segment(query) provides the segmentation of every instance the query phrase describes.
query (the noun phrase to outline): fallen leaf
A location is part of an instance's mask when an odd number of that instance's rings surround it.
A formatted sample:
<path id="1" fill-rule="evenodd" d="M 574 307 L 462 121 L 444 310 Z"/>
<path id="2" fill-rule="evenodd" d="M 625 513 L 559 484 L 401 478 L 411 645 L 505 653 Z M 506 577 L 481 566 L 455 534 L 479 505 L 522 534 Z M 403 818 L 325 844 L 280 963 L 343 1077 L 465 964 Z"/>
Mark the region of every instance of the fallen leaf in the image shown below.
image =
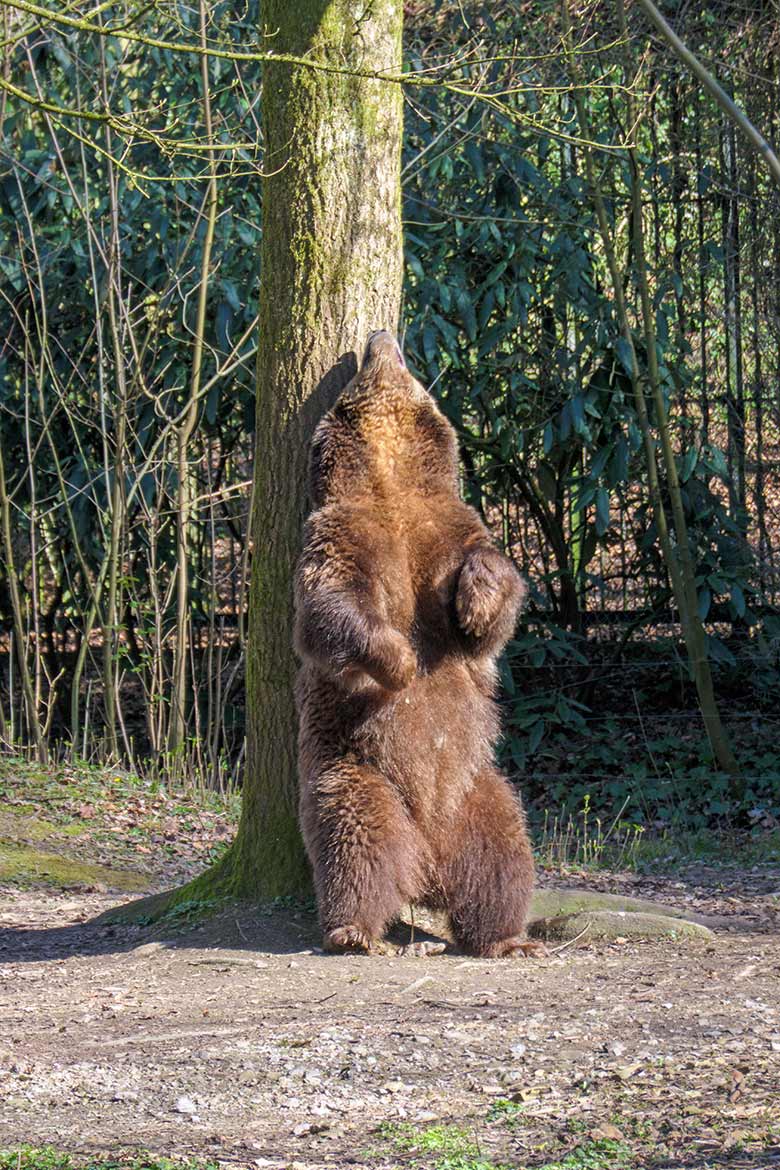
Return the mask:
<path id="1" fill-rule="evenodd" d="M 617 1127 L 612 1124 L 607 1122 L 600 1125 L 591 1131 L 589 1136 L 595 1141 L 609 1140 L 610 1141 L 624 1141 L 624 1134 Z"/>

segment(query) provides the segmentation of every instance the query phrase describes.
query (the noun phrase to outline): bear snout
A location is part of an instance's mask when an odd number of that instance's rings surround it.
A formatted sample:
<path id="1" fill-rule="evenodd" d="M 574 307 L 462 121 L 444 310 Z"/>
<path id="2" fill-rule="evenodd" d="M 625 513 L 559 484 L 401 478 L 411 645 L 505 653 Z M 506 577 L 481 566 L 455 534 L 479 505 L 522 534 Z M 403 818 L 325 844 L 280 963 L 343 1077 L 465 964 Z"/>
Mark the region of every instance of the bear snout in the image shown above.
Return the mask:
<path id="1" fill-rule="evenodd" d="M 363 361 L 363 367 L 371 360 L 379 358 L 390 358 L 403 368 L 406 364 L 400 346 L 392 333 L 385 329 L 372 331 L 368 338 Z"/>

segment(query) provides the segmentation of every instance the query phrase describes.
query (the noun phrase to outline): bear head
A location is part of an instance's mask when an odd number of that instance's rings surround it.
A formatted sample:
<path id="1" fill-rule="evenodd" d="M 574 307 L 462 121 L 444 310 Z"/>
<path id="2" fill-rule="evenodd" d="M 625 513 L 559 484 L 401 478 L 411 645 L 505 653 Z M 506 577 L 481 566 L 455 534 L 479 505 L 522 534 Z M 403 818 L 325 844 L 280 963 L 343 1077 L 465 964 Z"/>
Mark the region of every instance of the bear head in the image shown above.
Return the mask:
<path id="1" fill-rule="evenodd" d="M 458 456 L 455 432 L 426 390 L 409 371 L 398 343 L 387 330 L 378 330 L 369 336 L 361 366 L 333 407 L 320 422 L 312 439 L 309 467 L 309 491 L 314 509 L 342 500 L 353 500 L 367 494 L 388 499 L 411 493 L 458 495 Z"/>

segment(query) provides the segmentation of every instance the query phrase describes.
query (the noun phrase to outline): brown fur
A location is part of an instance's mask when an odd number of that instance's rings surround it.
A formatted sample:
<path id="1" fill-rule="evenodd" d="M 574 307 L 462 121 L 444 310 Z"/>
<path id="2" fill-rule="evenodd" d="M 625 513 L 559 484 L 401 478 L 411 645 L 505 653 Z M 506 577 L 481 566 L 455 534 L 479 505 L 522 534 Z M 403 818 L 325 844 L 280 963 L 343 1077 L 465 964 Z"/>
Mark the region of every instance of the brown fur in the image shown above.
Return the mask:
<path id="1" fill-rule="evenodd" d="M 533 863 L 520 802 L 493 762 L 499 720 L 494 700 L 495 660 L 513 630 L 525 589 L 511 562 L 495 549 L 479 516 L 459 499 L 455 431 L 406 368 L 394 339 L 383 331 L 371 336 L 360 370 L 315 432 L 311 456 L 311 492 L 314 508 L 308 520 L 296 580 L 296 649 L 302 661 L 298 684 L 301 825 L 313 870 L 326 949 L 368 951 L 408 900 L 448 909 L 458 943 L 468 953 L 492 956 L 519 953 L 533 881 Z"/>

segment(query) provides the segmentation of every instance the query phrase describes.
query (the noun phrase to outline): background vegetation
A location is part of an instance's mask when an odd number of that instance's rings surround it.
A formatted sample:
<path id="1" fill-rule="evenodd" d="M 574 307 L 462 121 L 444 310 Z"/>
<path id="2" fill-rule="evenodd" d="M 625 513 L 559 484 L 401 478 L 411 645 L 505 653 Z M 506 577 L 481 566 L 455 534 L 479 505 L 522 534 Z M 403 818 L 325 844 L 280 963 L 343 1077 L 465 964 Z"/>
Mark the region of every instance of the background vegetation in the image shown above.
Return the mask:
<path id="1" fill-rule="evenodd" d="M 624 31 L 614 4 L 571 3 L 571 32 L 560 4 L 471 3 L 407 4 L 404 177 L 407 272 L 403 329 L 409 361 L 441 401 L 462 436 L 464 491 L 532 582 L 529 610 L 504 663 L 506 761 L 537 808 L 579 808 L 587 797 L 603 813 L 652 824 L 711 821 L 770 827 L 780 818 L 779 448 L 780 408 L 780 194 L 746 143 L 634 10 Z M 4 5 L 5 71 L 0 83 L 0 601 L 0 736 L 46 753 L 151 761 L 221 787 L 241 777 L 244 737 L 243 681 L 252 447 L 262 139 L 257 113 L 262 70 L 257 8 L 201 2 L 200 9 L 118 3 L 90 18 L 62 13 L 44 23 L 21 5 Z M 771 3 L 670 3 L 663 10 L 771 141 L 779 139 L 778 19 Z M 715 751 L 701 721 L 700 630 L 733 766 Z M 688 613 L 669 566 L 683 562 L 679 523 L 663 545 L 665 516 L 674 516 L 676 471 L 697 612 Z M 218 47 L 197 69 L 178 44 Z M 673 460 L 664 462 L 662 435 L 667 420 Z"/>

